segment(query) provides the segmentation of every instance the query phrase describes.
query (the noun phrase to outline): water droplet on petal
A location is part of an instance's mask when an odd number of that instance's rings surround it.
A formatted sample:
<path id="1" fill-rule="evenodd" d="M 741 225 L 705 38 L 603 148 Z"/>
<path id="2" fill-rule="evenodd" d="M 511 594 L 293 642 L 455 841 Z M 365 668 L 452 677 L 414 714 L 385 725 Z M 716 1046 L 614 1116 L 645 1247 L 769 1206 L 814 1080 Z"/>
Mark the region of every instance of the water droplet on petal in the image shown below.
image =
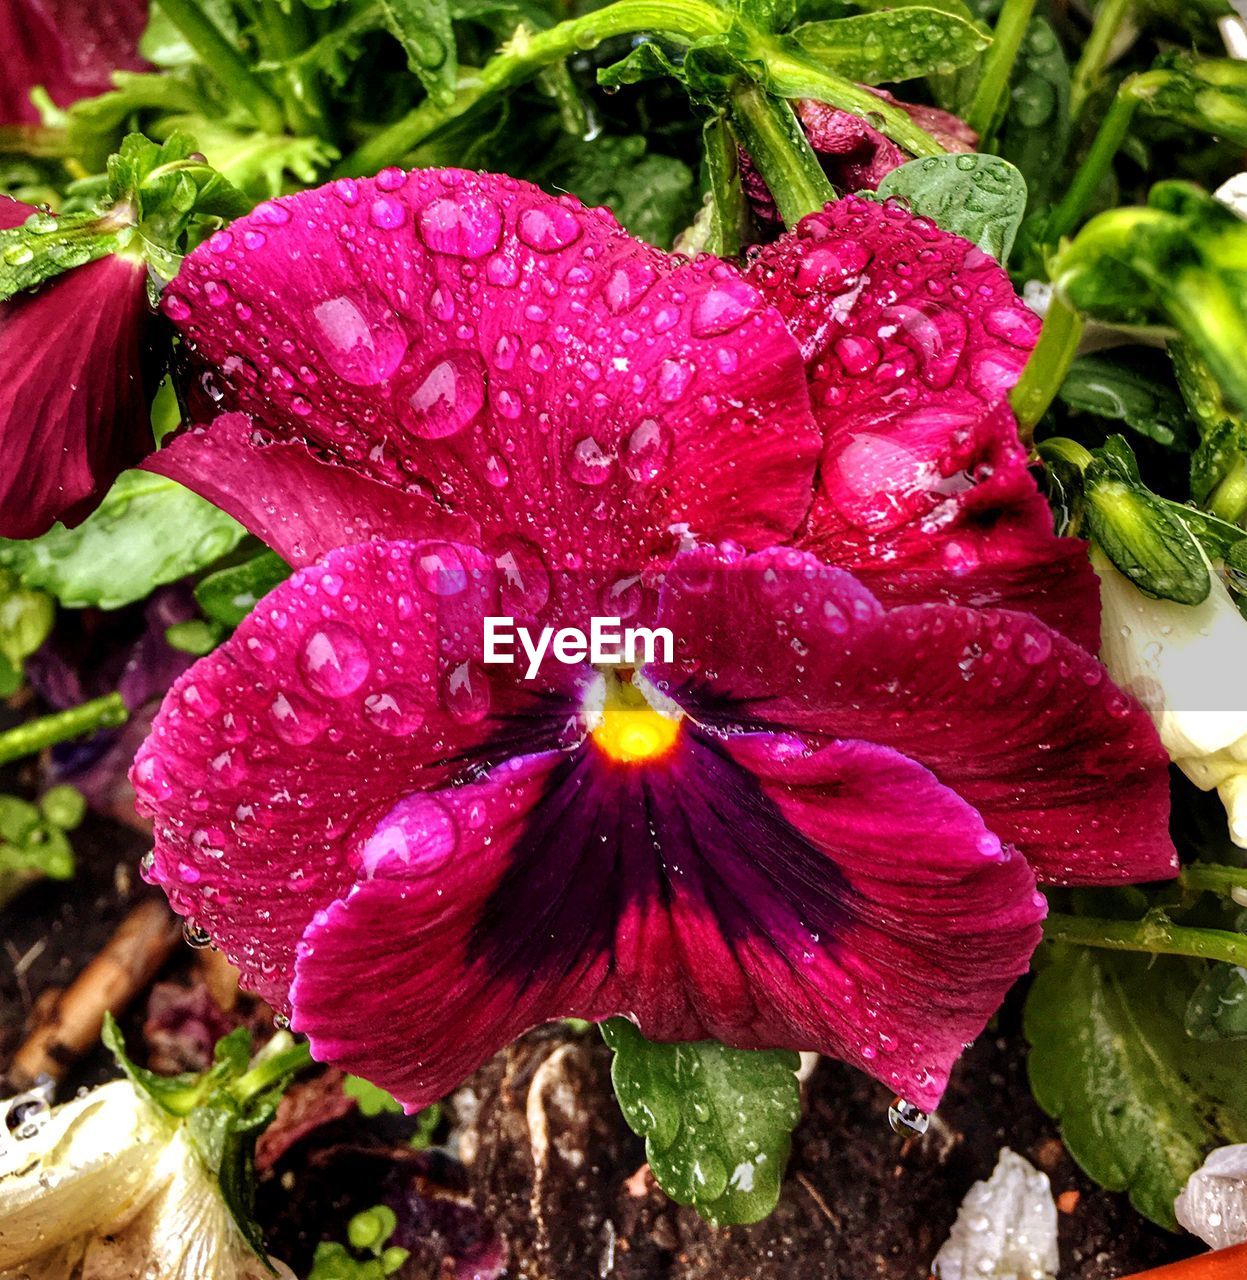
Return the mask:
<path id="1" fill-rule="evenodd" d="M 476 418 L 485 404 L 485 378 L 479 357 L 469 351 L 452 351 L 425 366 L 397 387 L 394 394 L 401 411 L 403 423 L 423 439 L 440 439 L 456 434 Z"/>
<path id="2" fill-rule="evenodd" d="M 343 697 L 359 688 L 367 676 L 371 665 L 367 651 L 357 633 L 344 623 L 329 622 L 313 630 L 304 641 L 299 657 L 299 668 L 311 690 L 332 697 Z"/>
<path id="3" fill-rule="evenodd" d="M 596 440 L 589 435 L 576 442 L 572 449 L 568 470 L 572 478 L 582 484 L 589 486 L 601 485 L 608 479 L 614 458 L 603 450 Z"/>
<path id="4" fill-rule="evenodd" d="M 559 204 L 527 209 L 518 219 L 517 232 L 519 239 L 532 248 L 542 252 L 553 252 L 566 248 L 581 235 L 581 220 L 572 209 Z"/>
<path id="5" fill-rule="evenodd" d="M 312 320 L 318 344 L 327 361 L 337 374 L 347 382 L 360 386 L 374 385 L 388 377 L 400 363 L 407 347 L 407 338 L 394 316 L 387 314 L 367 318 L 354 300 L 345 296 L 338 296 L 319 303 L 312 310 Z"/>
<path id="6" fill-rule="evenodd" d="M 915 1105 L 897 1096 L 889 1108 L 888 1115 L 889 1124 L 895 1133 L 907 1137 L 925 1134 L 929 1125 L 930 1116 Z"/>
<path id="7" fill-rule="evenodd" d="M 502 229 L 501 213 L 493 201 L 479 197 L 471 198 L 464 196 L 445 196 L 433 200 L 421 210 L 418 221 L 418 234 L 430 250 L 470 259 L 477 259 L 492 251 L 497 245 Z"/>
<path id="8" fill-rule="evenodd" d="M 394 683 L 367 695 L 364 700 L 363 709 L 364 717 L 381 732 L 394 737 L 403 737 L 415 732 L 424 723 L 425 713 L 420 693 L 415 687 L 402 683 Z"/>

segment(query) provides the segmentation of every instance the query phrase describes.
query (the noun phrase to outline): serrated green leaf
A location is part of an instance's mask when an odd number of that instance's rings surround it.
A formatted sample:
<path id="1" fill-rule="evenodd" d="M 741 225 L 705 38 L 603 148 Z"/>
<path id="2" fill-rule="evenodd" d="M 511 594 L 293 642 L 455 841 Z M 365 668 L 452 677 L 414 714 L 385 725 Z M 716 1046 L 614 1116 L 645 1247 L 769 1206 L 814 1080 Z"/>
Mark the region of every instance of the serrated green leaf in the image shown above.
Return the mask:
<path id="1" fill-rule="evenodd" d="M 1208 563 L 1186 524 L 1171 506 L 1142 486 L 1132 452 L 1120 436 L 1114 436 L 1097 452 L 1083 475 L 1083 498 L 1089 534 L 1119 570 L 1142 590 L 1154 596 L 1190 605 L 1201 603 L 1212 589 Z"/>
<path id="2" fill-rule="evenodd" d="M 380 0 L 390 31 L 402 45 L 407 55 L 409 66 L 434 99 L 444 104 L 452 103 L 458 70 L 456 49 L 449 8 L 446 0 Z"/>
<path id="3" fill-rule="evenodd" d="M 258 600 L 285 580 L 293 570 L 276 552 L 265 550 L 241 563 L 218 571 L 204 578 L 195 588 L 195 596 L 198 604 L 208 618 L 227 627 L 237 627 L 251 611 Z"/>
<path id="4" fill-rule="evenodd" d="M 993 155 L 959 154 L 913 160 L 890 172 L 878 186 L 878 197 L 903 197 L 915 213 L 930 218 L 944 230 L 961 236 L 1004 263 L 1007 259 L 1026 207 L 1026 183 L 1019 171 L 1010 163 Z"/>
<path id="5" fill-rule="evenodd" d="M 609 90 L 650 80 L 670 77 L 678 81 L 683 79 L 682 71 L 656 42 L 647 40 L 640 43 L 621 60 L 598 70 L 597 79 L 600 86 Z"/>
<path id="6" fill-rule="evenodd" d="M 772 1210 L 777 1200 L 790 1148 L 790 1135 L 800 1116 L 800 1096 L 796 1074 L 800 1056 L 788 1051 L 736 1051 L 713 1041 L 688 1044 L 657 1044 L 647 1041 L 629 1021 L 617 1017 L 601 1025 L 603 1036 L 614 1051 L 612 1078 L 620 1107 L 630 1127 L 646 1140 L 647 1160 L 661 1186 L 676 1202 L 690 1204 L 713 1225 L 758 1221 Z"/>
<path id="7" fill-rule="evenodd" d="M 1212 1147 L 1247 1140 L 1247 1080 L 1241 1044 L 1194 1041 L 1184 1030 L 1184 1013 L 1200 968 L 1177 958 L 1116 954 L 1084 948 L 1064 948 L 1037 977 L 1026 1004 L 1025 1033 L 1032 1047 L 1028 1062 L 1031 1086 L 1042 1108 L 1060 1121 L 1065 1146 L 1091 1177 L 1110 1190 L 1127 1191 L 1137 1210 L 1164 1227 L 1174 1229 L 1173 1199 Z"/>
<path id="8" fill-rule="evenodd" d="M 140 471 L 123 472 L 94 514 L 73 530 L 60 525 L 30 541 L 0 540 L 0 564 L 14 570 L 27 586 L 47 591 L 68 607 L 95 606 L 112 610 L 146 597 L 155 587 L 203 569 L 233 549 L 246 531 L 221 510 L 169 479 Z"/>
<path id="9" fill-rule="evenodd" d="M 789 38 L 807 54 L 841 75 L 865 84 L 901 81 L 937 73 L 947 74 L 974 61 L 992 43 L 974 22 L 934 8 L 907 7 L 800 25 L 790 32 Z"/>
<path id="10" fill-rule="evenodd" d="M 1140 434 L 1168 447 L 1189 448 L 1191 444 L 1188 422 L 1183 401 L 1170 383 L 1161 380 L 1147 366 L 1156 362 L 1115 353 L 1081 356 L 1073 362 L 1058 393 L 1061 400 L 1072 409 L 1112 421 L 1124 423 Z"/>

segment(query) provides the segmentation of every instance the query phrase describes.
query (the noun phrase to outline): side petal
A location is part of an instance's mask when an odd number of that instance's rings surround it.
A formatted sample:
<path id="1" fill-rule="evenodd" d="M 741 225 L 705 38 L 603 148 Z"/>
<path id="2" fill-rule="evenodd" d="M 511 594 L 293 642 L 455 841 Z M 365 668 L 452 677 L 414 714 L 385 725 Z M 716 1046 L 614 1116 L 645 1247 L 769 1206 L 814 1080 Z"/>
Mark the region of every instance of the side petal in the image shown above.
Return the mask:
<path id="1" fill-rule="evenodd" d="M 994 834 L 1022 850 L 1042 883 L 1075 884 L 1166 879 L 1177 872 L 1176 854 L 1168 836 L 1168 760 L 1145 710 L 1112 683 L 1098 660 L 1029 614 L 941 605 L 902 606 L 886 611 L 856 579 L 791 549 L 747 556 L 697 551 L 681 556 L 664 584 L 660 620 L 675 637 L 675 662 L 647 666 L 646 675 L 702 722 L 720 727 L 765 726 L 826 738 L 861 739 L 887 746 L 922 764 L 979 811 Z"/>
<path id="2" fill-rule="evenodd" d="M 1023 860 L 1003 849 L 972 810 L 921 768 L 883 747 L 839 742 L 810 755 L 796 740 L 759 734 L 721 744 L 690 730 L 664 762 L 639 768 L 612 764 L 590 744 L 572 757 L 553 753 L 510 761 L 476 784 L 411 797 L 394 808 L 363 847 L 357 882 L 313 921 L 302 942 L 292 994 L 293 1026 L 308 1033 L 315 1056 L 366 1075 L 415 1109 L 440 1096 L 523 1030 L 553 1017 L 629 1015 L 654 1040 L 718 1039 L 743 1048 L 790 1047 L 836 1054 L 868 1071 L 923 1107 L 937 1102 L 961 1047 L 979 1032 L 1037 945 L 1043 901 Z"/>
<path id="3" fill-rule="evenodd" d="M 540 682 L 519 683 L 514 668 L 480 665 L 483 616 L 506 612 L 503 575 L 475 548 L 441 541 L 381 543 L 341 549 L 297 573 L 262 600 L 229 640 L 183 675 L 169 692 L 131 772 L 141 811 L 154 820 L 155 848 L 149 878 L 162 885 L 176 911 L 194 920 L 242 970 L 247 984 L 280 1010 L 292 975 L 295 944 L 314 911 L 343 893 L 352 881 L 351 843 L 414 787 L 439 785 L 463 770 L 536 744 L 554 746 L 581 703 L 576 670 L 560 667 Z"/>
<path id="4" fill-rule="evenodd" d="M 154 449 L 149 410 L 155 379 L 145 347 L 150 317 L 146 297 L 146 270 L 142 263 L 110 256 L 66 272 L 35 291 L 0 302 L 0 537 L 29 538 L 45 532 L 57 518 L 74 525 L 86 517 L 120 472 Z"/>
<path id="5" fill-rule="evenodd" d="M 325 460 L 300 441 L 276 441 L 255 428 L 247 414 L 231 413 L 217 418 L 210 426 L 193 428 L 147 458 L 143 469 L 161 474 L 190 488 L 233 516 L 295 567 L 309 564 L 336 548 L 374 540 L 399 540 L 417 533 L 456 541 L 473 539 L 477 531 L 470 521 L 449 516 L 427 495 L 398 489 L 352 468 Z"/>
<path id="6" fill-rule="evenodd" d="M 800 357 L 779 315 L 726 263 L 670 257 L 628 236 L 609 215 L 509 178 L 456 171 L 385 171 L 370 181 L 345 180 L 263 205 L 190 255 L 166 294 L 165 308 L 199 359 L 213 367 L 226 406 L 246 412 L 279 439 L 303 439 L 375 478 L 435 495 L 444 509 L 478 523 L 484 539 L 521 528 L 551 561 L 576 556 L 588 569 L 642 556 L 676 524 L 759 545 L 790 535 L 806 512 L 819 441 L 803 383 Z"/>
<path id="7" fill-rule="evenodd" d="M 898 603 L 932 600 L 1010 607 L 1032 612 L 1094 652 L 1098 635 L 1098 595 L 1083 543 L 1054 535 L 1050 510 L 1038 491 L 1006 400 L 1036 339 L 1040 320 L 1016 298 L 1007 275 L 988 254 L 900 208 L 848 197 L 807 218 L 754 260 L 747 276 L 786 317 L 806 359 L 812 401 L 825 438 L 814 507 L 796 544 L 860 575 L 882 599 Z"/>

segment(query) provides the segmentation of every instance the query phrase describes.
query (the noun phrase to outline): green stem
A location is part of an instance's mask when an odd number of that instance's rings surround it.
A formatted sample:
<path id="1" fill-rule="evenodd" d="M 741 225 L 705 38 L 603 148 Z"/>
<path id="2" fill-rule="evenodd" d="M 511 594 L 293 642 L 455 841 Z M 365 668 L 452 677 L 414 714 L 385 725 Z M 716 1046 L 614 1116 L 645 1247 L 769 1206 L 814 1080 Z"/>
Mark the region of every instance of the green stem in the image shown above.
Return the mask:
<path id="1" fill-rule="evenodd" d="M 113 693 L 64 711 L 30 720 L 0 735 L 0 765 L 34 754 L 43 749 L 61 742 L 93 733 L 99 729 L 117 727 L 128 719 L 129 713 L 119 693 Z"/>
<path id="2" fill-rule="evenodd" d="M 298 134 L 324 134 L 329 124 L 315 70 L 296 65 L 281 70 L 278 74 L 287 123 L 291 131 Z M 302 4 L 294 4 L 288 14 L 281 5 L 270 0 L 260 7 L 261 25 L 267 37 L 272 55 L 280 62 L 292 62 L 310 44 L 305 12 Z"/>
<path id="3" fill-rule="evenodd" d="M 835 198 L 835 193 L 789 103 L 768 93 L 754 81 L 742 81 L 733 89 L 730 107 L 733 121 L 746 151 L 754 162 L 771 193 L 786 226 L 791 227 L 807 214 L 820 209 Z"/>
<path id="4" fill-rule="evenodd" d="M 993 41 L 984 58 L 982 73 L 966 118 L 967 124 L 979 134 L 981 141 L 993 130 L 1001 100 L 1007 89 L 1017 55 L 1037 0 L 1005 0 L 993 32 Z"/>
<path id="5" fill-rule="evenodd" d="M 614 36 L 653 33 L 687 44 L 728 30 L 728 14 L 705 0 L 617 0 L 603 8 L 535 33 L 521 32 L 476 74 L 463 73 L 453 102 L 444 106 L 427 99 L 401 119 L 381 130 L 343 160 L 336 171 L 341 175 L 372 173 L 399 160 L 454 121 L 483 106 L 501 94 L 526 82 L 545 68 Z"/>
<path id="6" fill-rule="evenodd" d="M 1184 868 L 1180 874 L 1179 879 L 1184 889 L 1217 893 L 1226 896 L 1232 896 L 1235 890 L 1247 891 L 1247 869 L 1217 864 L 1195 863 Z"/>
<path id="7" fill-rule="evenodd" d="M 1071 114 L 1076 117 L 1081 111 L 1107 63 L 1110 48 L 1131 7 L 1133 0 L 1102 0 L 1096 12 L 1091 30 L 1085 42 L 1071 80 L 1070 103 Z"/>
<path id="8" fill-rule="evenodd" d="M 240 1103 L 245 1103 L 286 1077 L 315 1064 L 306 1041 L 298 1041 L 269 1054 L 264 1054 L 230 1087 L 230 1091 Z"/>
<path id="9" fill-rule="evenodd" d="M 1247 460 L 1241 454 L 1234 459 L 1225 475 L 1208 495 L 1205 505 L 1213 515 L 1230 524 L 1239 525 L 1247 513 Z"/>
<path id="10" fill-rule="evenodd" d="M 916 125 L 906 112 L 849 80 L 831 72 L 779 37 L 768 37 L 754 33 L 751 52 L 765 65 L 768 84 L 775 93 L 787 99 L 811 98 L 869 119 L 878 130 L 916 158 L 943 155 L 947 149 L 931 135 Z"/>
<path id="11" fill-rule="evenodd" d="M 1082 218 L 1101 185 L 1127 135 L 1138 101 L 1131 91 L 1131 81 L 1126 81 L 1121 87 L 1105 115 L 1090 147 L 1063 197 L 1051 214 L 1044 230 L 1048 243 L 1054 243 L 1062 236 L 1068 234 Z"/>
<path id="12" fill-rule="evenodd" d="M 281 106 L 251 69 L 238 51 L 203 10 L 197 0 L 160 0 L 161 10 L 177 28 L 227 92 L 249 110 L 262 130 L 273 135 L 284 132 L 284 118 Z"/>
<path id="13" fill-rule="evenodd" d="M 1043 925 L 1045 939 L 1111 950 L 1184 956 L 1221 961 L 1237 965 L 1247 964 L 1247 935 L 1227 931 L 1185 927 L 1152 918 L 1136 921 L 1126 921 L 1050 913 Z"/>
<path id="14" fill-rule="evenodd" d="M 1084 324 L 1082 316 L 1054 290 L 1048 308 L 1039 340 L 1011 394 L 1011 402 L 1023 441 L 1029 443 L 1035 427 L 1059 391 L 1076 353 Z"/>

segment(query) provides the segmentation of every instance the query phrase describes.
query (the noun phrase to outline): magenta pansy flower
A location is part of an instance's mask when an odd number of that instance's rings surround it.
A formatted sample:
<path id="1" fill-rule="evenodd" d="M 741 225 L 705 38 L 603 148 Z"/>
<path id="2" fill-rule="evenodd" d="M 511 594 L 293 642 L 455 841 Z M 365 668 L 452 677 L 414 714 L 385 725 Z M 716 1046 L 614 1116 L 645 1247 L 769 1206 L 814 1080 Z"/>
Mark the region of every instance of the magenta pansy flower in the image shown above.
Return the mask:
<path id="1" fill-rule="evenodd" d="M 154 448 L 149 409 L 157 372 L 147 345 L 153 318 L 147 299 L 147 269 L 140 259 L 108 255 L 55 277 L 37 289 L 0 302 L 0 523 L 0 537 L 27 538 L 43 533 L 58 519 L 72 525 L 87 517 L 121 471 L 135 464 Z M 19 226 L 37 210 L 7 197 L 0 197 L 0 230 Z"/>
<path id="2" fill-rule="evenodd" d="M 836 191 L 849 193 L 876 189 L 886 175 L 913 157 L 890 140 L 863 117 L 816 100 L 799 98 L 791 104 L 819 161 Z M 939 108 L 906 102 L 881 89 L 870 86 L 860 87 L 906 112 L 916 125 L 934 137 L 948 152 L 973 152 L 979 135 L 957 116 Z M 772 195 L 748 156 L 742 152 L 742 180 L 752 209 L 761 226 L 777 230 L 782 226 Z"/>
<path id="3" fill-rule="evenodd" d="M 41 86 L 58 106 L 67 107 L 79 99 L 103 93 L 111 88 L 114 69 L 139 70 L 146 65 L 136 52 L 148 18 L 148 0 L 107 0 L 89 5 L 81 0 L 7 0 L 0 8 L 0 47 L 5 51 L 5 73 L 0 82 L 0 124 L 38 124 L 39 115 L 30 99 L 30 90 Z"/>
<path id="4" fill-rule="evenodd" d="M 391 170 L 265 204 L 189 256 L 164 302 L 223 414 L 148 461 L 232 512 L 298 567 L 225 642 L 175 684 L 132 771 L 156 832 L 151 875 L 325 1059 L 365 1075 L 416 1108 L 441 1095 L 525 1028 L 558 1016 L 630 1015 L 650 1038 L 816 1049 L 854 1062 L 923 1107 L 938 1102 L 953 1062 L 1028 963 L 1044 909 L 1035 882 L 1086 883 L 1171 875 L 1165 757 L 1150 723 L 1086 651 L 1099 614 L 1082 546 L 1055 538 L 1004 401 L 1036 332 L 994 261 L 904 210 L 848 199 L 811 216 L 748 267 L 668 256 L 627 236 L 610 216 L 502 176 Z M 675 643 L 624 668 L 545 653 L 535 667 L 484 661 L 485 618 L 588 629 L 592 614 L 668 628 Z"/>

